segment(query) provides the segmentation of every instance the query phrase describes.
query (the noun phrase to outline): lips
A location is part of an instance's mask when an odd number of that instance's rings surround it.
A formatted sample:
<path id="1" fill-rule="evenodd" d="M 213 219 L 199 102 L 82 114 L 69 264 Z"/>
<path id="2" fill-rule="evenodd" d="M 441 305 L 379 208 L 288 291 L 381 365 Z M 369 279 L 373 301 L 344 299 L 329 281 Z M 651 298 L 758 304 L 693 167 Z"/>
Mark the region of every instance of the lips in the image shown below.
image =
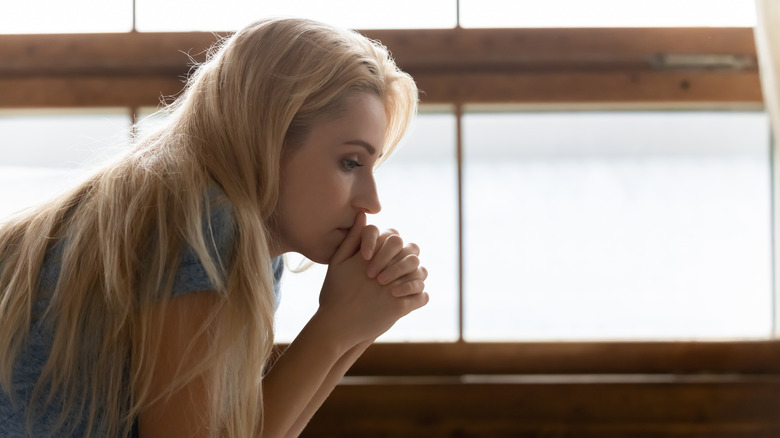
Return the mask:
<path id="1" fill-rule="evenodd" d="M 338 228 L 338 230 L 343 231 L 349 232 L 353 226 L 355 224 L 350 224 L 349 226 L 341 227 Z"/>

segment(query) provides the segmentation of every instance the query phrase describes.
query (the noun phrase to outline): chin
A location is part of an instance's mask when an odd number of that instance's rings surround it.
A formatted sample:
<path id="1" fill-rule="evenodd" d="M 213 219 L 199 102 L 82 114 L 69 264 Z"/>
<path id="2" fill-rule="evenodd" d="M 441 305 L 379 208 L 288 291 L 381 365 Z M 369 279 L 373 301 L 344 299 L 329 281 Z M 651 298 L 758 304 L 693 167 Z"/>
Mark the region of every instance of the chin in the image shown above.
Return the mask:
<path id="1" fill-rule="evenodd" d="M 335 253 L 335 249 L 332 250 L 308 251 L 302 253 L 305 257 L 313 262 L 320 264 L 327 265 Z"/>

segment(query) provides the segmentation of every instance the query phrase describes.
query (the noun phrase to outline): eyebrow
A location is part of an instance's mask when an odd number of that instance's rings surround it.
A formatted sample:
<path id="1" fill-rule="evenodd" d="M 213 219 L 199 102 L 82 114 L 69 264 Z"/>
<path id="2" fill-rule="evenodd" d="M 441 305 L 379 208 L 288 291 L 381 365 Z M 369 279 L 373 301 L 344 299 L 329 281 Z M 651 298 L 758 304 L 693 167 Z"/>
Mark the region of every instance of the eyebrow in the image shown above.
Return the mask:
<path id="1" fill-rule="evenodd" d="M 369 143 L 362 140 L 359 140 L 355 139 L 357 140 L 352 140 L 344 142 L 343 144 L 348 145 L 355 145 L 360 146 L 366 149 L 369 153 L 369 154 L 373 156 L 376 152 L 376 148 Z M 380 159 L 383 155 L 383 153 L 378 156 Z"/>

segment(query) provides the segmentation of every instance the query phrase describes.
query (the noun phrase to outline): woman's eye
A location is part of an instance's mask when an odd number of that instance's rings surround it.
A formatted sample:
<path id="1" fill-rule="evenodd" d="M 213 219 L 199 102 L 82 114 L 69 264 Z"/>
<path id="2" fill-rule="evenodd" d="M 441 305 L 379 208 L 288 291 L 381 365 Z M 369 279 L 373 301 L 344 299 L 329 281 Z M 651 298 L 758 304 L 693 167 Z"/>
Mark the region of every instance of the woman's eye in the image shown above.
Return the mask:
<path id="1" fill-rule="evenodd" d="M 362 167 L 362 164 L 358 163 L 356 160 L 344 159 L 346 160 L 342 160 L 342 166 L 347 170 L 352 170 L 358 167 Z"/>

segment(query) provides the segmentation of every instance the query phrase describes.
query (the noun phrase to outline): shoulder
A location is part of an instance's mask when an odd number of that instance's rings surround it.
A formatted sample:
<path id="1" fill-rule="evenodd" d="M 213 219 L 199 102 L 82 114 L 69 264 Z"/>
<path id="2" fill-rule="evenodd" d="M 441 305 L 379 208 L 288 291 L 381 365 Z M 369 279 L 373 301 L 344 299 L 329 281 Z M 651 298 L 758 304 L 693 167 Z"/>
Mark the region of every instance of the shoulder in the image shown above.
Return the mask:
<path id="1" fill-rule="evenodd" d="M 233 208 L 231 204 L 218 188 L 212 186 L 206 192 L 203 213 L 201 219 L 201 232 L 209 257 L 216 267 L 219 275 L 225 279 L 227 272 L 236 238 L 236 223 Z M 210 277 L 206 267 L 207 263 L 197 252 L 190 242 L 184 244 L 181 255 L 179 266 L 175 273 L 174 284 L 172 294 L 177 295 L 185 294 L 191 292 L 216 289 L 215 279 Z"/>

